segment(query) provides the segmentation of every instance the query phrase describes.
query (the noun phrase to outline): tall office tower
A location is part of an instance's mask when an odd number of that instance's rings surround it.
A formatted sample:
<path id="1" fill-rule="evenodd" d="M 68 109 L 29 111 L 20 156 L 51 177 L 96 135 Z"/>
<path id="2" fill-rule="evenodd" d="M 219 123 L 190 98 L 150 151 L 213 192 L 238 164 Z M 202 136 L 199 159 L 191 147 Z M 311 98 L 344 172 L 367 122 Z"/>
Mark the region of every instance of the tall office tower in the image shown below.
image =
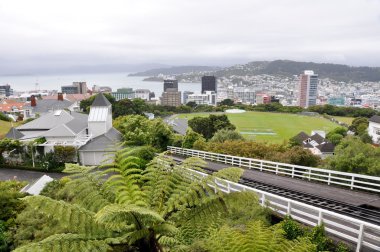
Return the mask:
<path id="1" fill-rule="evenodd" d="M 176 107 L 181 105 L 181 92 L 177 91 L 177 89 L 175 88 L 168 88 L 167 91 L 162 93 L 161 101 L 161 105 L 166 106 L 172 106 Z"/>
<path id="2" fill-rule="evenodd" d="M 168 91 L 166 90 L 170 88 L 171 89 L 177 89 L 178 92 L 178 80 L 164 80 L 164 92 Z"/>
<path id="3" fill-rule="evenodd" d="M 79 95 L 80 94 L 87 94 L 87 87 L 86 82 L 73 82 L 73 86 L 79 87 L 78 88 Z"/>
<path id="4" fill-rule="evenodd" d="M 202 79 L 202 88 L 201 92 L 204 93 L 206 92 L 204 91 L 212 91 L 217 92 L 216 77 L 214 76 L 203 76 Z"/>
<path id="5" fill-rule="evenodd" d="M 318 75 L 313 73 L 313 71 L 309 70 L 305 70 L 303 74 L 300 75 L 298 95 L 298 106 L 306 108 L 310 106 L 316 105 L 317 94 L 318 80 Z"/>
<path id="6" fill-rule="evenodd" d="M 4 93 L 6 97 L 12 96 L 13 94 L 13 90 L 9 84 L 4 85 L 0 86 L 1 91 L 0 91 L 3 95 Z"/>

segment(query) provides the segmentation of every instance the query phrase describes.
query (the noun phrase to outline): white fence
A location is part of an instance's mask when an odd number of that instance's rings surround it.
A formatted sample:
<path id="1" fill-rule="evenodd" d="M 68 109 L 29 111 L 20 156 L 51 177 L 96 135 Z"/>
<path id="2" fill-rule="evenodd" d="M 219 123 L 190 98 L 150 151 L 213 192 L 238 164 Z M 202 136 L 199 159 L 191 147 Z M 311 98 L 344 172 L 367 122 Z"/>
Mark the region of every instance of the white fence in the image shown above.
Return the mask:
<path id="1" fill-rule="evenodd" d="M 217 188 L 225 193 L 247 191 L 255 192 L 258 196 L 261 204 L 270 208 L 275 212 L 281 215 L 289 215 L 294 219 L 304 224 L 311 226 L 319 225 L 323 223 L 327 232 L 341 239 L 356 245 L 356 252 L 368 250 L 380 251 L 380 227 L 376 225 L 366 222 L 309 205 L 259 190 L 240 184 L 222 179 L 216 178 L 214 182 Z M 194 170 L 190 170 L 194 176 L 200 178 L 208 176 L 207 174 Z M 211 186 L 215 188 L 214 185 L 209 185 Z"/>
<path id="2" fill-rule="evenodd" d="M 171 153 L 180 155 L 203 158 L 202 159 L 231 165 L 241 167 L 274 173 L 280 175 L 289 176 L 293 178 L 300 178 L 312 181 L 324 182 L 329 185 L 337 185 L 347 187 L 351 189 L 357 189 L 375 192 L 380 192 L 380 177 L 371 176 L 349 173 L 331 170 L 308 167 L 268 161 L 250 158 L 241 157 L 215 153 L 182 148 L 170 146 L 166 147 Z"/>

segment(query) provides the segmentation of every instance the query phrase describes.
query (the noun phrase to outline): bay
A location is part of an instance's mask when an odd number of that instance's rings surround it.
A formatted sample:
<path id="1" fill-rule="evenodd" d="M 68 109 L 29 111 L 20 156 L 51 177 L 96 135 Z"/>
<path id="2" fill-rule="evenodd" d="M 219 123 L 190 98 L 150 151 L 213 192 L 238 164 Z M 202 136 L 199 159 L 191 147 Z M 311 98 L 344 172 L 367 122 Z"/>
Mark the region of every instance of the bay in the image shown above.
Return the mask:
<path id="1" fill-rule="evenodd" d="M 155 93 L 156 97 L 162 96 L 163 88 L 163 82 L 142 81 L 147 77 L 135 76 L 128 77 L 128 73 L 110 73 L 102 74 L 89 74 L 57 75 L 44 75 L 38 76 L 34 75 L 12 76 L 0 76 L 0 85 L 9 84 L 16 91 L 21 92 L 25 92 L 37 90 L 61 90 L 61 86 L 70 85 L 74 82 L 81 81 L 86 81 L 89 89 L 91 89 L 93 85 L 104 86 L 110 86 L 114 92 L 118 88 L 128 87 L 135 89 L 148 89 Z M 201 83 L 179 83 L 179 91 L 190 91 L 196 93 L 201 93 Z"/>

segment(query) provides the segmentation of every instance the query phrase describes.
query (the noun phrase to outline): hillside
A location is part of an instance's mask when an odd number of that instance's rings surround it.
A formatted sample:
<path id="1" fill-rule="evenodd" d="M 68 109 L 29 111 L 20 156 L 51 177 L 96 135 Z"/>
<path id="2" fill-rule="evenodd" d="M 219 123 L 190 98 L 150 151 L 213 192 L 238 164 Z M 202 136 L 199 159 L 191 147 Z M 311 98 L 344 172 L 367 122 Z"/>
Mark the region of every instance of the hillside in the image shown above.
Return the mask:
<path id="1" fill-rule="evenodd" d="M 294 75 L 298 75 L 305 70 L 312 70 L 319 75 L 320 78 L 329 78 L 338 81 L 343 81 L 347 82 L 352 81 L 356 82 L 367 81 L 380 81 L 380 67 L 354 67 L 345 65 L 325 63 L 299 62 L 287 60 L 277 60 L 273 61 L 255 61 L 240 65 L 235 65 L 227 68 L 223 68 L 204 66 L 183 66 L 167 68 L 159 68 L 133 74 L 129 76 L 148 76 L 153 77 L 147 80 L 154 80 L 161 81 L 163 78 L 157 78 L 158 74 L 169 75 L 176 75 L 177 79 L 186 79 L 189 81 L 199 81 L 200 77 L 206 72 L 214 75 L 218 77 L 240 76 L 265 74 L 272 75 L 278 75 L 290 77 Z"/>
<path id="2" fill-rule="evenodd" d="M 215 71 L 221 69 L 220 67 L 204 66 L 176 66 L 178 67 L 162 68 L 158 68 L 136 73 L 130 74 L 128 75 L 131 76 L 156 76 L 160 74 L 167 75 L 177 75 L 185 73 L 191 73 L 208 72 Z"/>
<path id="3" fill-rule="evenodd" d="M 238 65 L 226 68 L 215 72 L 215 76 L 246 75 L 255 75 L 262 74 L 290 76 L 299 74 L 306 70 L 313 70 L 318 74 L 320 78 L 330 78 L 339 81 L 354 81 L 358 82 L 363 81 L 380 81 L 380 67 L 353 67 L 344 65 L 324 63 L 300 62 L 285 60 L 277 60 L 275 61 L 257 61 L 248 63 L 244 65 Z"/>

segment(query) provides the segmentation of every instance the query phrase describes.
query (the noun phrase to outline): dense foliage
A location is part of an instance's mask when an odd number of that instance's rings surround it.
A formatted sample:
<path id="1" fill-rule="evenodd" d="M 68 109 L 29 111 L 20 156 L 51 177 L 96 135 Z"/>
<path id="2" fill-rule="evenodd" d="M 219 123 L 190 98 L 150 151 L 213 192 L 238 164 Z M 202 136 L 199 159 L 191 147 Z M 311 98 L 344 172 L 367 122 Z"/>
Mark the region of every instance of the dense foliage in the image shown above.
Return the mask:
<path id="1" fill-rule="evenodd" d="M 221 115 L 218 115 L 210 114 L 209 117 L 195 117 L 192 119 L 188 121 L 188 124 L 191 129 L 196 132 L 200 134 L 205 138 L 207 139 L 211 139 L 217 131 L 223 129 L 230 130 L 234 130 L 237 128 L 232 124 L 231 124 L 228 118 L 225 114 Z"/>
<path id="2" fill-rule="evenodd" d="M 6 121 L 10 122 L 11 120 L 12 119 L 4 114 L 5 113 L 0 112 L 0 120 L 5 121 Z"/>
<path id="3" fill-rule="evenodd" d="M 25 186 L 25 183 L 21 183 L 16 181 L 0 181 L 0 243 L 0 252 L 10 251 L 12 247 L 13 243 L 13 238 L 11 232 L 11 230 L 15 228 L 15 219 L 17 214 L 24 208 L 24 203 L 19 199 L 25 196 L 25 194 L 19 192 L 21 188 Z"/>
<path id="4" fill-rule="evenodd" d="M 224 129 L 220 129 L 222 130 L 217 131 L 214 135 L 210 140 L 210 142 L 215 142 L 222 143 L 229 140 L 230 141 L 243 140 L 244 138 L 240 133 L 234 130 Z"/>
<path id="5" fill-rule="evenodd" d="M 131 149 L 126 149 L 117 154 L 115 165 L 104 172 L 95 170 L 87 171 L 81 167 L 72 165 L 67 167 L 66 171 L 76 173 L 60 190 L 55 199 L 43 196 L 26 197 L 24 201 L 28 206 L 20 216 L 20 221 L 34 214 L 38 221 L 28 222 L 28 230 L 24 223 L 16 235 L 18 244 L 26 246 L 20 247 L 15 251 L 32 251 L 49 247 L 53 250 L 59 246 L 63 249 L 80 250 L 94 250 L 105 251 L 111 248 L 144 251 L 160 251 L 169 249 L 184 250 L 199 240 L 208 238 L 213 230 L 222 226 L 230 216 L 237 218 L 229 221 L 239 223 L 246 222 L 239 218 L 240 212 L 249 210 L 249 216 L 243 217 L 267 222 L 266 210 L 258 205 L 256 196 L 251 193 L 236 193 L 226 194 L 205 185 L 212 182 L 212 177 L 196 180 L 192 180 L 186 168 L 200 169 L 204 165 L 203 161 L 193 158 L 186 161 L 181 165 L 175 165 L 172 160 L 162 157 L 155 158 L 144 170 L 138 163 L 138 158 L 131 155 Z M 230 171 L 226 170 L 221 174 L 224 178 L 237 179 L 241 173 L 240 169 L 235 168 Z M 103 181 L 104 174 L 110 172 L 116 174 Z"/>
<path id="6" fill-rule="evenodd" d="M 83 99 L 85 100 L 80 101 L 80 107 L 81 111 L 86 112 L 84 113 L 89 113 L 91 104 L 92 104 L 96 96 L 94 95 L 90 97 L 87 99 Z M 105 93 L 103 93 L 104 95 L 107 99 L 112 105 L 113 110 L 114 109 L 114 105 L 116 101 L 114 97 L 112 95 Z"/>
<path id="7" fill-rule="evenodd" d="M 22 200 L 27 207 L 18 215 L 16 222 L 18 227 L 14 235 L 14 242 L 17 247 L 15 251 L 129 251 L 284 251 L 338 251 L 324 234 L 323 226 L 312 229 L 303 228 L 289 217 L 272 227 L 269 221 L 269 210 L 260 206 L 256 195 L 250 192 L 238 192 L 225 194 L 208 186 L 213 184 L 216 177 L 238 181 L 243 171 L 239 168 L 227 168 L 205 178 L 192 179 L 188 169 L 202 170 L 206 162 L 196 158 L 189 158 L 179 166 L 172 160 L 164 156 L 155 157 L 147 166 L 146 161 L 153 158 L 146 150 L 142 151 L 145 147 L 125 149 L 117 153 L 115 163 L 104 170 L 92 169 L 71 164 L 64 170 L 72 176 L 53 182 L 42 192 L 42 196 L 27 197 Z"/>
<path id="8" fill-rule="evenodd" d="M 308 111 L 320 113 L 318 114 L 326 114 L 334 116 L 359 117 L 366 117 L 368 118 L 379 113 L 370 108 L 347 107 L 336 106 L 330 105 L 315 105 L 317 106 L 312 106 L 308 108 Z"/>
<path id="9" fill-rule="evenodd" d="M 375 147 L 370 144 L 364 143 L 357 137 L 347 137 L 342 140 L 340 144 L 336 147 L 334 156 L 329 157 L 326 161 L 328 168 L 339 171 L 357 173 L 371 175 L 380 176 L 380 149 Z"/>
<path id="10" fill-rule="evenodd" d="M 150 145 L 155 148 L 162 151 L 166 150 L 167 146 L 170 145 L 174 138 L 174 134 L 171 128 L 161 119 L 156 119 L 150 120 L 144 116 L 138 115 L 130 115 L 119 117 L 114 120 L 113 124 L 115 128 L 119 130 L 123 135 L 125 143 L 130 146 Z"/>
<path id="11" fill-rule="evenodd" d="M 292 164 L 316 167 L 320 164 L 321 161 L 319 157 L 314 155 L 308 150 L 303 149 L 302 147 L 296 146 L 289 148 L 285 145 L 281 144 L 271 144 L 259 142 L 249 141 L 226 141 L 222 143 L 214 142 L 206 145 L 206 149 L 202 150 L 213 152 L 231 155 L 238 156 L 261 159 Z"/>

